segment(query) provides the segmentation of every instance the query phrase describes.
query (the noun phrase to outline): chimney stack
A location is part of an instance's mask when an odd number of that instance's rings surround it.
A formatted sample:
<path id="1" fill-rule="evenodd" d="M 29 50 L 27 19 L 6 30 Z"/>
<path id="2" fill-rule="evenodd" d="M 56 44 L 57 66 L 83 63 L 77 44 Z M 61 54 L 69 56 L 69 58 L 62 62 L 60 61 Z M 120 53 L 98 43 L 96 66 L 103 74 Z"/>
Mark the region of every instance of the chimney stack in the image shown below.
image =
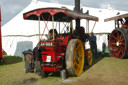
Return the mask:
<path id="1" fill-rule="evenodd" d="M 75 7 L 74 11 L 80 12 L 80 0 L 75 0 Z M 79 36 L 80 34 L 80 19 L 77 18 L 76 21 L 76 30 Z"/>

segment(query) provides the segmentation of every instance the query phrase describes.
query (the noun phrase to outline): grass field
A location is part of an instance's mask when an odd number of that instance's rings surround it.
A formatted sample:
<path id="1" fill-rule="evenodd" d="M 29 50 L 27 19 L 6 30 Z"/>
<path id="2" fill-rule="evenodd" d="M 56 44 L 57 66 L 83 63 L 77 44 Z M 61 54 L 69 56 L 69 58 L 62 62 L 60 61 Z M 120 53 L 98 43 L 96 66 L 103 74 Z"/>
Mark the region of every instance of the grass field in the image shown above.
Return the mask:
<path id="1" fill-rule="evenodd" d="M 22 59 L 18 57 L 6 56 L 4 56 L 5 63 L 0 64 L 0 85 L 43 85 L 45 84 L 49 85 L 53 84 L 52 85 L 56 84 L 61 85 L 59 84 L 67 85 L 71 85 L 69 84 L 76 85 L 95 85 L 128 85 L 128 59 L 118 59 L 111 57 L 99 57 L 98 59 L 94 59 L 93 61 L 93 65 L 91 67 L 87 66 L 86 65 L 83 74 L 79 77 L 69 77 L 66 79 L 67 81 L 62 81 L 60 77 L 59 78 L 59 74 L 55 75 L 48 75 L 50 76 L 44 79 L 41 79 L 37 74 L 31 73 L 25 73 L 24 70 L 24 61 L 22 61 Z M 71 80 L 71 82 L 70 82 L 67 80 Z"/>

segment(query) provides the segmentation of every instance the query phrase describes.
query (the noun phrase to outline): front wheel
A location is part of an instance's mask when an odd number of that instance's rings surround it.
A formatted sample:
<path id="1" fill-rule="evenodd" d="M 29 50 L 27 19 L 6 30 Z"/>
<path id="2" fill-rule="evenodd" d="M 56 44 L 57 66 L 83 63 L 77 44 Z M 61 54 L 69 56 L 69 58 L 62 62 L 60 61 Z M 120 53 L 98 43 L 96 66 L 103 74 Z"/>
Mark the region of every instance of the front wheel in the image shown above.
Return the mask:
<path id="1" fill-rule="evenodd" d="M 41 75 L 41 79 L 42 78 L 46 77 L 46 75 L 41 66 L 41 65 L 40 61 L 35 60 L 37 61 L 35 61 L 35 66 L 36 72 L 40 77 Z"/>
<path id="2" fill-rule="evenodd" d="M 81 40 L 75 39 L 73 39 L 69 41 L 66 51 L 66 60 L 65 58 L 66 62 L 66 68 L 69 74 L 73 76 L 80 76 L 83 71 L 84 63 L 84 51 L 83 42 L 82 44 Z"/>

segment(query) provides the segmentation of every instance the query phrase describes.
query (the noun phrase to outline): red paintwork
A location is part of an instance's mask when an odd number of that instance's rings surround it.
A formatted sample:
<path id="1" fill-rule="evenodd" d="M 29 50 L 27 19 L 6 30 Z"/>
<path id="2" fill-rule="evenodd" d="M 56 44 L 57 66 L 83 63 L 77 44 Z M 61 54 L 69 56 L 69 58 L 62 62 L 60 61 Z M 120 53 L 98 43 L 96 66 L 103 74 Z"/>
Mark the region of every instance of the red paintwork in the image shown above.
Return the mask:
<path id="1" fill-rule="evenodd" d="M 2 52 L 2 55 L 6 55 L 6 52 Z"/>
<path id="2" fill-rule="evenodd" d="M 110 51 L 113 57 L 115 57 L 115 58 L 123 58 L 124 55 L 126 50 L 127 51 L 127 48 L 126 48 L 126 42 L 125 42 L 125 38 L 123 34 L 123 31 L 120 31 L 119 29 L 116 29 L 112 31 L 111 35 L 110 35 L 110 38 L 109 38 L 109 49 L 110 49 Z M 117 46 L 117 42 L 120 41 L 121 44 L 119 44 L 119 46 Z M 121 29 L 121 28 L 120 28 Z"/>
<path id="3" fill-rule="evenodd" d="M 2 51 L 2 55 L 6 55 L 7 54 L 3 49 Z"/>
<path id="4" fill-rule="evenodd" d="M 57 39 L 59 40 L 56 42 L 53 41 L 49 42 L 39 42 L 42 43 L 53 43 L 53 46 L 49 47 L 51 46 L 44 46 L 45 48 L 46 49 L 41 51 L 42 55 L 42 59 L 43 63 L 44 63 L 42 67 L 44 71 L 48 71 L 52 72 L 50 71 L 54 72 L 58 71 L 62 69 L 65 56 L 67 44 L 69 40 L 70 40 L 72 36 L 69 35 L 67 36 L 64 38 L 63 39 L 61 35 L 59 39 L 59 36 Z M 51 56 L 51 62 L 46 62 L 47 58 L 47 56 Z M 55 64 L 52 66 L 51 67 L 52 64 L 51 63 L 57 63 Z M 47 64 L 49 63 L 51 64 L 48 65 L 44 65 Z M 59 41 L 60 38 L 62 41 Z"/>
<path id="5" fill-rule="evenodd" d="M 122 26 L 125 26 L 123 27 L 128 28 L 128 25 L 122 24 Z"/>
<path id="6" fill-rule="evenodd" d="M 43 71 L 55 72 L 59 71 L 64 68 L 65 62 L 66 50 L 68 43 L 71 39 L 79 39 L 79 37 L 72 33 L 63 33 L 65 34 L 60 34 L 55 36 L 55 40 L 50 39 L 52 40 L 44 41 L 44 42 L 40 40 L 39 44 L 40 46 L 40 52 L 42 59 L 42 65 L 41 63 Z M 79 18 L 91 20 L 98 21 L 98 18 L 93 16 L 86 15 L 82 13 L 76 12 L 71 10 L 60 8 L 41 8 L 39 9 L 33 10 L 23 14 L 23 18 L 27 20 L 38 20 L 39 16 L 40 18 L 40 20 L 44 21 L 45 25 L 44 30 L 42 35 L 43 37 L 45 29 L 48 29 L 49 32 L 49 30 L 47 26 L 48 22 L 48 21 L 52 21 L 52 14 L 54 17 L 54 21 L 58 21 L 59 19 L 59 22 L 71 22 L 69 21 L 77 18 L 81 19 Z M 42 43 L 50 43 L 50 45 L 51 45 L 52 42 L 52 46 L 46 46 L 48 45 Z M 49 62 L 48 59 L 48 58 L 51 58 Z M 52 57 L 47 57 L 50 56 Z M 46 20 L 47 22 L 45 22 Z"/>
<path id="7" fill-rule="evenodd" d="M 57 13 L 61 12 L 65 14 L 66 14 L 67 10 L 57 9 L 50 8 L 48 9 L 40 9 L 31 11 L 29 14 L 23 16 L 24 18 L 25 19 L 30 16 L 33 15 L 39 16 L 43 13 L 47 12 L 51 14 L 49 15 L 53 15 Z"/>
<path id="8" fill-rule="evenodd" d="M 81 13 L 67 9 L 59 8 L 41 8 L 34 10 L 24 13 L 23 16 L 24 19 L 32 20 L 33 20 L 33 16 L 35 19 L 36 20 L 38 20 L 38 16 L 42 16 L 40 15 L 45 14 L 47 18 L 47 15 L 50 15 L 48 14 L 52 15 L 56 15 L 58 13 L 63 14 L 69 17 L 83 19 L 91 20 L 96 21 L 98 21 L 98 18 L 93 16 L 82 14 L 84 13 Z M 65 19 L 64 21 L 66 21 Z M 30 18 L 31 16 L 31 19 Z"/>
<path id="9" fill-rule="evenodd" d="M 0 9 L 0 58 L 2 58 L 2 45 L 1 32 L 1 7 Z"/>

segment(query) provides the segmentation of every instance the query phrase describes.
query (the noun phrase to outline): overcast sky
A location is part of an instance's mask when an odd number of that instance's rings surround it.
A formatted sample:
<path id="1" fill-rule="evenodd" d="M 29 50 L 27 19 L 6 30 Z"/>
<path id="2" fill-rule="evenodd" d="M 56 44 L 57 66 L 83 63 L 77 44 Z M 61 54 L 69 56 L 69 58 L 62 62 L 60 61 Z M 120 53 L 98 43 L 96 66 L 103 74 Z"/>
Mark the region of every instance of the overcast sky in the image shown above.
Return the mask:
<path id="1" fill-rule="evenodd" d="M 31 0 L 0 0 L 1 9 L 2 15 L 2 25 L 6 24 L 6 23 L 14 17 L 21 11 L 31 3 Z M 97 8 L 107 8 L 107 5 L 110 4 L 111 4 L 112 8 L 118 10 L 128 11 L 128 0 L 81 0 L 82 7 L 83 6 Z M 74 1 L 76 0 L 39 0 L 37 1 L 42 1 L 52 3 L 57 3 L 69 5 L 74 5 Z"/>

